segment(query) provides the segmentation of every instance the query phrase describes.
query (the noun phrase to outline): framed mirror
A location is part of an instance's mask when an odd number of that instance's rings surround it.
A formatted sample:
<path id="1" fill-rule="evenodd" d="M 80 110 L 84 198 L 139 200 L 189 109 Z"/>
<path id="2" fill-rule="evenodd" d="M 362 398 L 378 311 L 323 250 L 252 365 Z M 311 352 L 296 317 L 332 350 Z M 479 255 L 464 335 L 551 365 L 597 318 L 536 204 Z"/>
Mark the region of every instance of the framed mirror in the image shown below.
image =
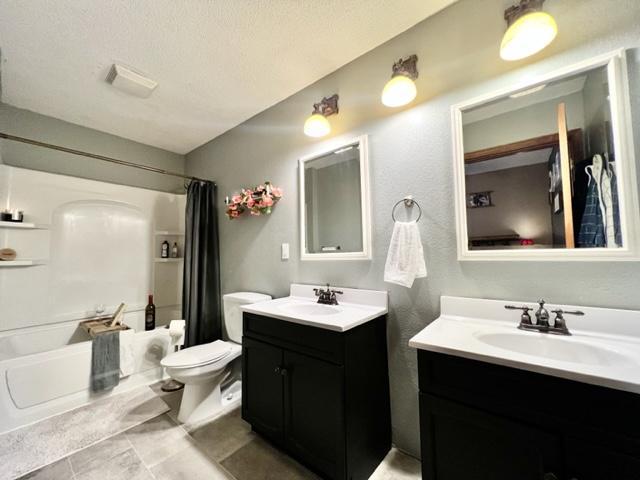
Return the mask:
<path id="1" fill-rule="evenodd" d="M 639 218 L 635 159 L 632 138 L 628 80 L 625 52 L 619 51 L 589 60 L 503 91 L 495 92 L 452 107 L 453 120 L 458 260 L 639 260 Z"/>
<path id="2" fill-rule="evenodd" d="M 348 142 L 337 145 L 330 149 L 299 159 L 301 255 L 301 260 L 371 260 L 370 204 L 367 136 L 362 136 Z"/>

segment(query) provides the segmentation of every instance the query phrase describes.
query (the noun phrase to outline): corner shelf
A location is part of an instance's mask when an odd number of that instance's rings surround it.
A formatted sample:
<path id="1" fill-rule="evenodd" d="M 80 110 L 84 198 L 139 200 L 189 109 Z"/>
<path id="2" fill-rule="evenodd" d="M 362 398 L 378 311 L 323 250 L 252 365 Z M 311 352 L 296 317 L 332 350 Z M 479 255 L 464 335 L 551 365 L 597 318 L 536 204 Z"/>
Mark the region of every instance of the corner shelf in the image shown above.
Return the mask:
<path id="1" fill-rule="evenodd" d="M 48 225 L 32 223 L 22 222 L 16 222 L 0 221 L 0 228 L 19 229 L 49 229 Z"/>
<path id="2" fill-rule="evenodd" d="M 20 260 L 6 261 L 0 261 L 0 268 L 22 267 L 26 267 L 43 265 L 47 262 L 43 260 L 25 259 Z"/>
<path id="3" fill-rule="evenodd" d="M 186 234 L 183 232 L 176 231 L 162 230 L 158 230 L 153 233 L 157 236 L 183 236 Z"/>
<path id="4" fill-rule="evenodd" d="M 183 261 L 185 259 L 182 257 L 178 257 L 180 258 L 156 258 L 153 260 L 157 263 L 178 263 Z"/>

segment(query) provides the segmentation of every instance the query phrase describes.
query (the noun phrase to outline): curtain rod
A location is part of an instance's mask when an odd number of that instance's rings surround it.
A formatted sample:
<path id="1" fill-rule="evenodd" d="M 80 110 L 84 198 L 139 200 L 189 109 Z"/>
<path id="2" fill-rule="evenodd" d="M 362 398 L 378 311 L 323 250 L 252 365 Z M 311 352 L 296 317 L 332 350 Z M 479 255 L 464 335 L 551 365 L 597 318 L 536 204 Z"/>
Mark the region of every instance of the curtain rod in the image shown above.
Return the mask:
<path id="1" fill-rule="evenodd" d="M 60 146 L 18 136 L 16 136 L 0 132 L 0 138 L 50 149 L 59 151 L 75 155 L 87 157 L 109 162 L 130 167 L 167 175 L 179 177 L 191 180 L 201 181 L 205 181 L 205 180 L 195 177 L 154 167 L 149 166 L 126 161 L 106 156 L 91 153 Z"/>

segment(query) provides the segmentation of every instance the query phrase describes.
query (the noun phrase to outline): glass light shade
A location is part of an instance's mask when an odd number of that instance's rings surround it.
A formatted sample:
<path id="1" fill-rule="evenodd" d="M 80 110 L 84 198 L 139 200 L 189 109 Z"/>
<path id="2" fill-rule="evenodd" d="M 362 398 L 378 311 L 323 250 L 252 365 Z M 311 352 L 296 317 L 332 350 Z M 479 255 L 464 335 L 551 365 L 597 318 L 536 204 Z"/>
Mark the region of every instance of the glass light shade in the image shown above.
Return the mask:
<path id="1" fill-rule="evenodd" d="M 397 107 L 405 105 L 411 102 L 416 97 L 417 93 L 416 85 L 412 79 L 404 75 L 397 75 L 387 82 L 383 90 L 381 99 L 383 104 L 389 107 Z"/>
<path id="2" fill-rule="evenodd" d="M 331 129 L 330 124 L 326 117 L 323 114 L 316 113 L 308 117 L 304 125 L 304 132 L 307 136 L 314 137 L 322 137 L 330 133 Z"/>
<path id="3" fill-rule="evenodd" d="M 552 43 L 556 36 L 558 31 L 557 24 L 552 16 L 544 12 L 532 12 L 525 15 L 518 19 L 509 27 L 504 36 L 501 44 L 500 53 L 501 58 L 508 61 L 513 61 L 525 58 L 539 52 Z"/>

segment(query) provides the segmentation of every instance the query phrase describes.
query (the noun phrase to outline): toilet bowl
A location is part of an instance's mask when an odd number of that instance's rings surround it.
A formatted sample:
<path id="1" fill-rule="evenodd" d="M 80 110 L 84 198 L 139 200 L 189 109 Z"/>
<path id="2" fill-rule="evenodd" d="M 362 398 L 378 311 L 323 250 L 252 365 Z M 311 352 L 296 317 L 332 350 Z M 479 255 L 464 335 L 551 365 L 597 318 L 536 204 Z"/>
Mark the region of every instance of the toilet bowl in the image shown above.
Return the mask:
<path id="1" fill-rule="evenodd" d="M 239 307 L 244 304 L 255 303 L 272 299 L 269 295 L 249 292 L 240 292 L 223 295 L 224 311 L 224 324 L 227 340 L 217 340 L 213 342 L 183 349 L 162 359 L 161 364 L 166 370 L 167 375 L 185 385 L 178 416 L 178 420 L 183 423 L 193 424 L 214 417 L 226 408 L 225 396 L 221 387 L 231 374 L 232 370 L 232 362 L 242 354 L 242 313 Z M 239 399 L 239 392 L 234 398 Z"/>

